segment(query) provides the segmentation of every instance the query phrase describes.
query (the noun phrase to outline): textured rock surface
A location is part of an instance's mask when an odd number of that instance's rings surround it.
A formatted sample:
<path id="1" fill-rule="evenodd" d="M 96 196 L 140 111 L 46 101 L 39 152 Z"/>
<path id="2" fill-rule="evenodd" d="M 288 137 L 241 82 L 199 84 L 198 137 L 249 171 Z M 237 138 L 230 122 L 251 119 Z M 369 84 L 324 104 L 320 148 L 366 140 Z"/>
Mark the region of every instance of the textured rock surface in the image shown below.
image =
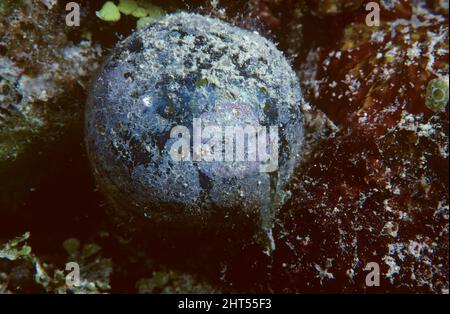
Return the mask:
<path id="1" fill-rule="evenodd" d="M 3 183 L 0 199 L 0 211 L 5 207 L 13 208 L 23 198 L 14 199 L 21 191 L 29 188 L 31 180 L 30 175 L 35 175 L 40 164 L 38 156 L 46 153 L 62 136 L 68 129 L 81 123 L 83 100 L 72 95 L 83 95 L 89 77 L 97 66 L 97 62 L 101 49 L 85 39 L 76 43 L 71 41 L 68 35 L 70 30 L 58 16 L 56 9 L 51 9 L 40 2 L 24 1 L 18 2 L 2 1 L 0 9 L 0 179 Z M 15 180 L 10 180 L 12 172 Z"/>
<path id="2" fill-rule="evenodd" d="M 300 73 L 301 79 L 312 93 L 311 98 L 332 120 L 339 124 L 345 123 L 348 119 L 352 119 L 368 128 L 377 129 L 381 132 L 393 126 L 401 119 L 402 113 L 406 111 L 417 115 L 422 114 L 428 118 L 434 113 L 425 106 L 426 87 L 430 80 L 448 75 L 448 15 L 437 14 L 423 4 L 412 5 L 407 2 L 400 2 L 399 6 L 390 10 L 381 27 L 367 27 L 361 14 L 355 14 L 355 21 L 348 24 L 342 29 L 337 46 L 322 47 L 311 52 L 308 58 L 312 64 L 306 63 Z"/>
<path id="3" fill-rule="evenodd" d="M 395 6 L 384 7 L 381 28 L 368 28 L 357 11 L 352 22 L 341 24 L 339 40 L 310 53 L 309 60 L 301 69 L 300 76 L 311 102 L 321 108 L 340 129 L 324 143 L 307 165 L 299 169 L 297 178 L 292 187 L 293 197 L 280 216 L 279 242 L 279 261 L 272 268 L 272 273 L 284 273 L 284 281 L 275 280 L 274 286 L 303 291 L 426 291 L 448 293 L 448 103 L 445 112 L 435 113 L 426 106 L 427 86 L 432 79 L 448 77 L 448 15 L 438 6 L 421 2 L 398 1 Z M 381 287 L 369 288 L 365 285 L 366 265 L 370 262 L 379 263 L 381 270 Z"/>

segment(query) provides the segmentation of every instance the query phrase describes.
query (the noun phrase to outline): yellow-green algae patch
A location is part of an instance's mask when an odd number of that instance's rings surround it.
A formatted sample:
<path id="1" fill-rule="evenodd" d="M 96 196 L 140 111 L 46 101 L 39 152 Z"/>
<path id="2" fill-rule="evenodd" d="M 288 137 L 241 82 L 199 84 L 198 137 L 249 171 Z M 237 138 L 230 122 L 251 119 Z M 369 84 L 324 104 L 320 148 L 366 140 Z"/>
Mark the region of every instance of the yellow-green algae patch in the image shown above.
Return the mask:
<path id="1" fill-rule="evenodd" d="M 426 106 L 430 109 L 435 112 L 439 112 L 444 111 L 448 103 L 449 97 L 449 76 L 444 76 L 432 80 L 428 83 L 426 93 Z"/>
<path id="2" fill-rule="evenodd" d="M 133 0 L 120 0 L 119 5 L 117 6 L 120 12 L 126 15 L 128 15 L 130 14 L 138 8 L 138 4 Z"/>
<path id="3" fill-rule="evenodd" d="M 112 22 L 116 22 L 120 20 L 120 12 L 118 7 L 111 1 L 106 1 L 100 10 L 96 12 L 97 17 L 105 21 Z"/>

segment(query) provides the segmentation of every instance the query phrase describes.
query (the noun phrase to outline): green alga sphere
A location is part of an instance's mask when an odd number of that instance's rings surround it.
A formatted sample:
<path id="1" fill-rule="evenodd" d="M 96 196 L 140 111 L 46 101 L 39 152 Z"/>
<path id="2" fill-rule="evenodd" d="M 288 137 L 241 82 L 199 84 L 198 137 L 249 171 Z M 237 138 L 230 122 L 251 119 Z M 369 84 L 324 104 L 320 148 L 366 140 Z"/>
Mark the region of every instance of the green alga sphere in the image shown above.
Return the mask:
<path id="1" fill-rule="evenodd" d="M 448 76 L 443 76 L 445 77 L 440 77 L 432 80 L 428 83 L 426 93 L 426 106 L 434 112 L 438 112 L 445 111 L 446 106 L 448 105 L 449 97 L 449 80 Z"/>
<path id="2" fill-rule="evenodd" d="M 229 228 L 234 230 L 250 223 L 269 250 L 274 248 L 272 229 L 274 213 L 281 204 L 285 194 L 284 189 L 300 157 L 303 143 L 303 117 L 300 109 L 303 99 L 297 78 L 289 63 L 275 45 L 256 33 L 237 28 L 219 20 L 195 14 L 182 13 L 167 16 L 136 32 L 118 44 L 94 80 L 86 111 L 86 143 L 96 179 L 111 205 L 114 215 L 144 225 L 149 224 L 196 231 L 214 228 Z M 239 142 L 236 136 L 226 143 L 226 127 L 241 135 L 236 127 L 244 131 L 244 155 L 237 159 Z M 266 146 L 260 144 L 259 140 L 266 140 Z"/>

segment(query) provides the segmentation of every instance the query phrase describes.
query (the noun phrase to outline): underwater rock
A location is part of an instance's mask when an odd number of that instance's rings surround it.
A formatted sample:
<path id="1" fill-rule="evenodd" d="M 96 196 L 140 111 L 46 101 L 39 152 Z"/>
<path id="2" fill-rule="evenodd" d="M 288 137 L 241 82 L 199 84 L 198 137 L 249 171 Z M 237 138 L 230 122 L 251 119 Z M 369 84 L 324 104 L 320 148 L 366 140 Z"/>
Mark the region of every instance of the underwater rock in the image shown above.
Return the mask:
<path id="1" fill-rule="evenodd" d="M 448 123 L 436 117 L 429 121 L 408 115 L 394 128 L 382 137 L 373 138 L 370 134 L 354 126 L 342 129 L 321 145 L 322 149 L 299 170 L 290 188 L 293 195 L 277 217 L 277 228 L 274 233 L 278 250 L 270 271 L 274 279 L 270 287 L 276 291 L 292 291 L 403 292 L 409 291 L 445 293 L 448 289 L 449 212 L 448 197 Z M 367 264 L 373 262 L 381 266 L 380 287 L 368 287 L 365 283 Z"/>
<path id="2" fill-rule="evenodd" d="M 299 74 L 309 99 L 329 116 L 337 124 L 344 124 L 349 120 L 354 120 L 363 127 L 372 129 L 380 134 L 400 121 L 403 111 L 418 115 L 429 117 L 434 113 L 426 105 L 426 90 L 430 81 L 439 78 L 448 78 L 448 15 L 437 14 L 425 2 L 419 1 L 414 5 L 408 2 L 400 1 L 398 5 L 387 11 L 380 27 L 368 27 L 359 13 L 355 13 L 354 21 L 346 25 L 341 31 L 337 45 L 329 45 L 311 51 Z"/>
<path id="3" fill-rule="evenodd" d="M 182 13 L 166 17 L 137 32 L 118 44 L 94 80 L 86 111 L 86 143 L 96 179 L 114 209 L 114 216 L 151 223 L 189 229 L 241 228 L 247 220 L 263 240 L 265 249 L 273 250 L 273 239 L 271 234 L 274 212 L 283 203 L 284 189 L 301 155 L 303 140 L 303 116 L 300 110 L 303 100 L 298 81 L 288 62 L 272 43 L 257 34 L 234 27 L 219 20 L 192 14 Z M 227 127 L 241 127 L 247 133 L 244 158 L 238 159 L 238 138 L 229 137 L 224 133 Z M 235 148 L 235 156 L 231 147 L 231 159 L 227 159 L 229 147 L 222 134 Z M 253 128 L 258 131 L 258 147 L 250 145 L 256 138 Z M 187 148 L 178 155 L 181 141 L 180 134 Z M 271 155 L 267 158 L 263 157 L 263 151 Z M 196 140 L 200 129 L 204 133 Z"/>
<path id="4" fill-rule="evenodd" d="M 308 61 L 300 70 L 301 81 L 307 89 L 307 99 L 323 110 L 338 128 L 296 172 L 289 189 L 293 195 L 277 216 L 274 233 L 277 249 L 273 262 L 265 271 L 271 274 L 270 290 L 292 292 L 344 292 L 425 292 L 448 293 L 449 208 L 448 197 L 448 104 L 441 104 L 445 99 L 448 77 L 448 15 L 441 15 L 436 7 L 422 1 L 409 2 L 399 1 L 383 18 L 381 27 L 370 28 L 357 18 L 344 27 L 337 44 L 330 44 L 310 53 Z M 364 281 L 368 273 L 365 269 L 370 262 L 380 265 L 380 287 L 368 287 Z M 237 284 L 240 272 L 251 263 L 240 260 L 229 272 L 229 280 Z M 265 272 L 261 270 L 253 278 L 259 278 Z M 429 107 L 441 109 L 435 112 Z"/>
<path id="5" fill-rule="evenodd" d="M 97 66 L 97 61 L 100 55 L 100 48 L 85 40 L 75 43 L 70 40 L 69 32 L 77 32 L 65 25 L 64 20 L 59 18 L 60 13 L 55 6 L 51 9 L 39 1 L 22 1 L 18 2 L 1 1 L 0 11 L 0 179 L 3 183 L 0 199 L 0 208 L 12 208 L 23 199 L 19 195 L 16 200 L 12 200 L 12 194 L 20 194 L 22 190 L 29 190 L 31 181 L 29 176 L 37 174 L 39 166 L 38 160 L 69 128 L 81 124 L 84 101 L 83 93 L 88 79 Z M 11 181 L 11 173 L 15 180 Z M 73 95 L 83 96 L 78 98 Z"/>

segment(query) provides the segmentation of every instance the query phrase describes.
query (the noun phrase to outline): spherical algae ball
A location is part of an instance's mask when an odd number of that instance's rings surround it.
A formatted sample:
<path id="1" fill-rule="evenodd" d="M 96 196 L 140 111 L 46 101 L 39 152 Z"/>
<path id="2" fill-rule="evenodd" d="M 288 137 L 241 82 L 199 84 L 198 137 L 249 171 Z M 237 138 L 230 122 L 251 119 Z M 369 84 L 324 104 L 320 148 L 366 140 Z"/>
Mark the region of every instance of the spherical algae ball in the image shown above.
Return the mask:
<path id="1" fill-rule="evenodd" d="M 134 33 L 119 43 L 105 62 L 93 82 L 86 110 L 86 140 L 88 152 L 98 184 L 118 215 L 133 215 L 134 219 L 142 218 L 153 222 L 186 228 L 234 225 L 239 225 L 243 219 L 252 219 L 259 230 L 270 232 L 273 212 L 282 201 L 284 188 L 301 156 L 303 141 L 303 117 L 300 109 L 303 101 L 299 83 L 289 63 L 275 45 L 256 33 L 240 29 L 219 20 L 195 14 L 181 13 L 167 16 Z"/>
<path id="2" fill-rule="evenodd" d="M 428 83 L 426 93 L 426 106 L 431 110 L 437 112 L 444 111 L 447 106 L 449 99 L 449 80 L 448 75 L 446 76 L 440 77 L 432 80 Z"/>

